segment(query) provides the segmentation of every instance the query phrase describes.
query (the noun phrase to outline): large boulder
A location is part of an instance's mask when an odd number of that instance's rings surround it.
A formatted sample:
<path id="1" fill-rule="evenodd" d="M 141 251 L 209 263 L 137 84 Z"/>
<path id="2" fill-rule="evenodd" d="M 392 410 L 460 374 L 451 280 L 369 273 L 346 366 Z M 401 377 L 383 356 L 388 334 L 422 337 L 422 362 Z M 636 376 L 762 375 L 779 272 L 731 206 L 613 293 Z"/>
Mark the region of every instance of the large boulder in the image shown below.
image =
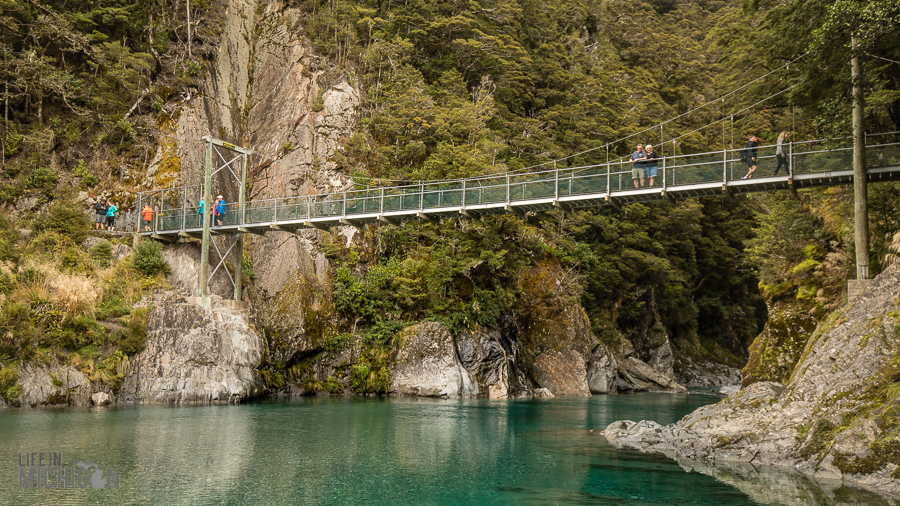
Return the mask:
<path id="1" fill-rule="evenodd" d="M 459 357 L 462 364 L 473 376 L 479 389 L 479 396 L 486 396 L 490 398 L 513 398 L 532 394 L 532 387 L 519 367 L 517 343 L 496 330 L 484 330 L 480 331 L 463 332 L 456 343 Z"/>
<path id="2" fill-rule="evenodd" d="M 408 327 L 399 334 L 399 345 L 395 363 L 390 371 L 391 377 L 390 392 L 399 395 L 407 395 L 450 398 L 457 398 L 463 396 L 477 396 L 478 388 L 470 373 L 461 365 L 457 358 L 456 348 L 452 337 L 442 324 L 434 322 L 426 322 Z"/>
<path id="3" fill-rule="evenodd" d="M 43 367 L 28 363 L 18 369 L 18 383 L 23 388 L 19 400 L 20 406 L 30 406 L 68 404 L 79 406 L 85 406 L 90 405 L 90 397 L 92 393 L 92 384 L 85 374 L 70 366 Z"/>
<path id="4" fill-rule="evenodd" d="M 617 374 L 617 361 L 614 355 L 605 345 L 601 343 L 594 348 L 587 370 L 587 381 L 589 389 L 592 394 L 611 394 L 617 392 L 615 381 Z"/>
<path id="5" fill-rule="evenodd" d="M 158 302 L 149 318 L 146 348 L 131 359 L 132 366 L 126 377 L 118 400 L 127 401 L 157 403 L 233 403 L 260 395 L 264 392 L 264 383 L 257 369 L 261 364 L 265 349 L 264 340 L 250 327 L 247 315 L 243 312 L 229 309 L 221 305 L 218 298 L 213 297 L 212 306 L 207 309 L 188 303 L 183 299 Z"/>
<path id="6" fill-rule="evenodd" d="M 534 373 L 535 379 L 540 386 L 547 389 L 556 396 L 590 396 L 591 394 L 586 380 L 587 374 L 584 360 L 578 352 L 572 350 L 565 352 L 549 352 L 542 354 L 534 361 Z"/>
<path id="7" fill-rule="evenodd" d="M 618 361 L 618 371 L 621 377 L 633 385 L 639 390 L 654 391 L 672 391 L 683 392 L 687 389 L 675 381 L 673 377 L 662 374 L 655 368 L 633 356 Z"/>

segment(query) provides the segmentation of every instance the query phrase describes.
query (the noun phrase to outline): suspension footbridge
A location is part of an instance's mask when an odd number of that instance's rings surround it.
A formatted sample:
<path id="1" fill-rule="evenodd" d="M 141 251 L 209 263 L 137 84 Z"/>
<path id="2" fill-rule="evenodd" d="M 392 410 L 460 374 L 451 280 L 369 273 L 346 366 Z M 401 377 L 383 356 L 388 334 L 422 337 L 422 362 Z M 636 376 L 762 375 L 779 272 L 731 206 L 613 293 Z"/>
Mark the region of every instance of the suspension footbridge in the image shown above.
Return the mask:
<path id="1" fill-rule="evenodd" d="M 398 224 L 412 220 L 437 220 L 449 218 L 481 218 L 485 216 L 510 213 L 518 215 L 559 209 L 565 211 L 601 207 L 619 207 L 630 203 L 720 196 L 849 184 L 853 182 L 852 147 L 847 139 L 796 142 L 784 145 L 789 167 L 777 175 L 773 174 L 776 161 L 774 146 L 758 146 L 757 170 L 752 179 L 741 179 L 747 172 L 747 164 L 739 159 L 740 149 L 659 158 L 659 173 L 655 187 L 634 187 L 631 162 L 625 161 L 514 174 L 504 174 L 445 181 L 246 201 L 227 204 L 223 215 L 216 216 L 209 227 L 214 235 L 231 235 L 243 233 L 292 232 L 310 228 L 323 229 L 380 222 Z M 203 229 L 200 187 L 180 187 L 139 193 L 139 208 L 148 202 L 155 210 L 151 231 L 140 234 L 162 239 L 199 237 Z M 868 182 L 900 180 L 900 140 L 893 134 L 868 135 L 866 150 Z M 229 151 L 232 145 L 209 138 L 210 145 Z M 240 162 L 243 158 L 239 151 L 231 162 Z M 223 168 L 228 165 L 228 158 L 223 157 Z"/>
<path id="2" fill-rule="evenodd" d="M 591 208 L 611 207 L 619 209 L 626 204 L 711 197 L 851 184 L 854 180 L 854 146 L 851 138 L 813 140 L 784 144 L 788 170 L 774 175 L 776 163 L 775 146 L 757 146 L 757 170 L 752 178 L 744 179 L 748 166 L 740 157 L 741 148 L 660 158 L 656 187 L 641 186 L 634 180 L 630 160 L 519 173 L 509 173 L 461 179 L 293 196 L 271 199 L 245 200 L 248 156 L 251 150 L 206 137 L 206 184 L 162 189 L 138 193 L 138 210 L 147 203 L 156 211 L 147 231 L 145 223 L 136 223 L 138 234 L 165 241 L 218 237 L 233 238 L 230 244 L 204 239 L 201 257 L 201 279 L 207 279 L 225 264 L 225 260 L 233 250 L 235 267 L 241 265 L 244 234 L 299 233 L 305 229 L 329 229 L 345 226 L 361 227 L 371 223 L 401 224 L 415 220 L 476 219 L 503 214 L 525 215 L 556 210 L 568 212 Z M 865 156 L 867 182 L 900 180 L 900 132 L 866 135 Z M 238 184 L 238 191 L 220 191 L 238 200 L 224 206 L 224 212 L 212 217 L 213 176 L 223 172 Z M 241 299 L 241 276 L 224 269 L 235 288 L 235 299 Z M 218 262 L 211 274 L 208 270 L 209 244 L 217 251 Z M 201 294 L 205 296 L 205 283 L 201 283 Z M 200 200 L 210 203 L 201 208 Z"/>

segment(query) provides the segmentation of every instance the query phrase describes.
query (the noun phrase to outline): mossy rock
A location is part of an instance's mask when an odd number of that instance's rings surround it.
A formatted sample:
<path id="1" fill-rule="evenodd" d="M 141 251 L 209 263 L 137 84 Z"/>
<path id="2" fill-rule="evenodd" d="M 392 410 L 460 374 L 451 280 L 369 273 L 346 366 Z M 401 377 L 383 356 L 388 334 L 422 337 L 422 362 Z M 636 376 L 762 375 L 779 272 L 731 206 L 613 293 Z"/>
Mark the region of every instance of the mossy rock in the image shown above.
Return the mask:
<path id="1" fill-rule="evenodd" d="M 818 319 L 813 314 L 814 305 L 805 301 L 783 299 L 776 303 L 762 332 L 753 342 L 749 349 L 749 359 L 742 372 L 742 383 L 744 387 L 759 381 L 773 381 L 785 384 L 789 379 L 818 323 Z"/>

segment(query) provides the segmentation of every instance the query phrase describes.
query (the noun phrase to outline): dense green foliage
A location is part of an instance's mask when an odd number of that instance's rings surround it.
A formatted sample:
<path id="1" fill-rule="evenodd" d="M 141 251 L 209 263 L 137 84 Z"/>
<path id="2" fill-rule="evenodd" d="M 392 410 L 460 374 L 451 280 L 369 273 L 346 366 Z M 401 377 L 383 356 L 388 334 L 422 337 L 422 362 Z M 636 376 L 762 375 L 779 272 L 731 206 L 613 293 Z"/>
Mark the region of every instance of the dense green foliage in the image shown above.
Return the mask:
<path id="1" fill-rule="evenodd" d="M 361 182 L 371 177 L 376 184 L 473 176 L 523 169 L 557 159 L 556 167 L 602 162 L 628 154 L 635 141 L 652 142 L 665 154 L 697 152 L 741 145 L 751 132 L 772 143 L 780 130 L 790 130 L 794 139 L 849 133 L 849 34 L 856 34 L 866 74 L 869 131 L 898 130 L 896 29 L 897 1 L 871 2 L 656 2 L 641 4 L 617 1 L 542 2 L 499 0 L 472 2 L 362 2 L 304 0 L 314 46 L 358 74 L 367 97 L 362 125 L 336 159 Z M 358 251 L 335 249 L 335 306 L 350 321 L 383 329 L 384 323 L 437 319 L 454 331 L 473 326 L 521 325 L 524 314 L 545 296 L 528 283 L 533 270 L 557 262 L 564 275 L 556 277 L 559 298 L 581 301 L 596 335 L 609 343 L 638 335 L 657 316 L 682 352 L 726 361 L 743 355 L 766 319 L 765 298 L 791 297 L 829 308 L 840 301 L 852 266 L 852 231 L 847 227 L 849 194 L 842 189 L 801 193 L 799 200 L 788 193 L 742 199 L 627 206 L 624 210 L 542 214 L 525 221 L 513 217 L 381 229 L 367 232 Z M 895 183 L 871 186 L 873 271 L 877 273 L 889 238 L 900 226 Z M 747 83 L 712 106 L 681 115 Z M 675 121 L 603 147 L 674 116 Z"/>
<path id="2" fill-rule="evenodd" d="M 149 275 L 132 266 L 132 259 L 113 260 L 109 242 L 100 241 L 90 253 L 75 242 L 87 234 L 85 213 L 69 202 L 59 201 L 38 221 L 31 237 L 20 237 L 16 221 L 6 216 L 0 219 L 0 350 L 0 395 L 13 404 L 22 388 L 16 385 L 16 367 L 25 360 L 48 366 L 70 364 L 88 375 L 90 379 L 117 389 L 129 367 L 127 356 L 138 352 L 144 348 L 150 308 L 132 308 L 141 298 L 144 289 L 167 285 L 162 275 L 167 266 L 156 265 Z M 159 257 L 158 248 L 150 249 Z"/>
<path id="3" fill-rule="evenodd" d="M 606 162 L 628 155 L 636 142 L 654 143 L 663 156 L 739 146 L 750 132 L 772 143 L 780 130 L 791 130 L 794 139 L 849 133 L 849 56 L 862 56 L 869 131 L 900 130 L 898 0 L 851 1 L 678 0 L 475 0 L 471 1 L 295 0 L 288 4 L 301 10 L 302 34 L 364 93 L 360 126 L 333 159 L 358 182 L 377 185 Z M 728 361 L 743 355 L 766 317 L 762 296 L 797 298 L 825 307 L 840 299 L 852 262 L 852 236 L 847 226 L 849 192 L 838 189 L 789 195 L 632 205 L 624 208 L 528 216 L 368 229 L 349 250 L 338 241 L 324 248 L 334 263 L 334 305 L 343 319 L 336 336 L 325 336 L 329 354 L 342 350 L 351 331 L 362 337 L 361 359 L 346 377 L 358 391 L 381 392 L 386 388 L 385 362 L 400 330 L 413 321 L 438 320 L 454 332 L 477 326 L 518 328 L 533 309 L 577 301 L 585 308 L 594 333 L 609 344 L 634 337 L 659 320 L 682 353 Z M 193 86 L 213 57 L 222 6 L 192 1 L 192 37 L 188 39 L 185 5 L 161 0 L 70 3 L 53 0 L 0 0 L 0 75 L 11 118 L 3 126 L 1 203 L 11 206 L 26 196 L 52 201 L 73 177 L 85 188 L 116 182 L 118 160 L 145 160 L 156 149 L 154 134 L 177 113 L 173 98 Z M 46 275 L 21 264 L 21 256 L 53 252 L 52 265 L 68 276 L 92 276 L 109 269 L 150 278 L 167 272 L 155 242 L 139 242 L 131 264 L 115 263 L 103 244 L 88 254 L 76 246 L 88 231 L 72 204 L 59 203 L 35 223 L 36 236 L 22 251 L 17 230 L 0 222 L 0 259 L 12 264 L 0 274 L 0 292 L 12 295 L 1 305 L 2 353 L 32 357 L 43 347 L 101 346 L 99 330 L 83 322 L 84 310 L 72 310 L 66 320 L 41 290 L 25 292 L 24 283 L 47 284 Z M 871 186 L 873 272 L 880 271 L 888 240 L 900 227 L 896 183 Z M 91 316 L 110 321 L 130 314 L 135 292 L 127 284 L 105 283 Z M 140 317 L 115 343 L 128 355 L 141 347 Z M 268 385 L 285 385 L 281 371 L 263 369 Z M 321 113 L 325 104 L 320 91 L 310 108 Z M 243 271 L 253 280 L 248 258 Z"/>
<path id="4" fill-rule="evenodd" d="M 162 244 L 151 240 L 141 240 L 135 245 L 132 263 L 135 268 L 147 276 L 153 276 L 159 274 L 168 274 L 170 269 L 168 264 L 162 255 Z"/>
<path id="5" fill-rule="evenodd" d="M 0 202 L 10 205 L 23 196 L 36 196 L 43 201 L 55 199 L 60 184 L 71 182 L 73 188 L 116 187 L 122 174 L 120 167 L 155 150 L 154 140 L 159 130 L 155 116 L 146 113 L 166 111 L 173 94 L 190 86 L 203 71 L 201 57 L 209 51 L 201 43 L 189 54 L 185 4 L 166 0 L 67 2 L 55 0 L 3 0 L 0 4 L 0 148 Z M 220 15 L 216 9 L 206 13 L 207 0 L 192 1 L 192 39 L 205 40 L 220 28 L 209 19 Z"/>

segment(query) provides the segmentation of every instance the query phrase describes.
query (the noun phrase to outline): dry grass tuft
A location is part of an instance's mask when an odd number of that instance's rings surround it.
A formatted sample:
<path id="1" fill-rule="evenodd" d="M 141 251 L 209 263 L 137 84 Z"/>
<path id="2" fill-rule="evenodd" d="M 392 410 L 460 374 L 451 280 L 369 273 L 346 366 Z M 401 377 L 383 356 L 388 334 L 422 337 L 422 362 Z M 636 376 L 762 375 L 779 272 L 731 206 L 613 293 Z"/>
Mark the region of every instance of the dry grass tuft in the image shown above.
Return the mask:
<path id="1" fill-rule="evenodd" d="M 900 232 L 896 232 L 893 236 L 892 240 L 887 246 L 889 252 L 884 255 L 884 264 L 885 268 L 896 262 L 900 257 Z"/>
<path id="2" fill-rule="evenodd" d="M 97 306 L 103 295 L 103 290 L 97 283 L 86 276 L 61 274 L 51 279 L 52 301 L 69 316 L 74 316 L 84 314 L 94 314 Z"/>
<path id="3" fill-rule="evenodd" d="M 30 271 L 36 274 L 24 282 L 20 281 L 16 290 L 12 296 L 15 300 L 29 305 L 33 308 L 43 304 L 50 303 L 68 316 L 76 316 L 84 314 L 94 314 L 96 307 L 103 295 L 103 289 L 97 280 L 85 275 L 73 275 L 61 273 L 55 264 L 46 262 L 41 263 L 30 259 L 23 264 L 23 271 Z"/>

